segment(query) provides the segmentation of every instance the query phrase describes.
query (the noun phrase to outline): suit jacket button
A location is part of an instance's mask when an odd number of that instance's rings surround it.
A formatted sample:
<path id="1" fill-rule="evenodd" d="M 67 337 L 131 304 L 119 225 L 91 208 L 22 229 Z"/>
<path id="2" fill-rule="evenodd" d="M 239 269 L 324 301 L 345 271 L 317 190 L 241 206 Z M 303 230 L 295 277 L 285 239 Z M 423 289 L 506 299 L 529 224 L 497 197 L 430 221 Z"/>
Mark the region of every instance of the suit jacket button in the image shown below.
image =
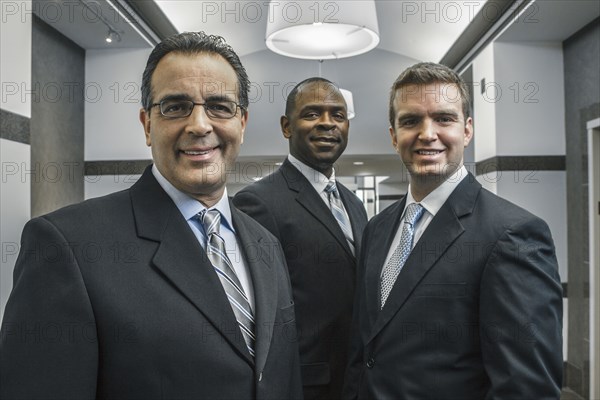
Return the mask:
<path id="1" fill-rule="evenodd" d="M 369 359 L 366 364 L 367 368 L 371 369 L 371 367 L 372 369 L 375 363 L 375 360 L 373 358 L 369 358 Z"/>
<path id="2" fill-rule="evenodd" d="M 262 380 L 263 375 L 261 371 L 258 378 L 259 383 L 261 380 L 262 382 Z"/>

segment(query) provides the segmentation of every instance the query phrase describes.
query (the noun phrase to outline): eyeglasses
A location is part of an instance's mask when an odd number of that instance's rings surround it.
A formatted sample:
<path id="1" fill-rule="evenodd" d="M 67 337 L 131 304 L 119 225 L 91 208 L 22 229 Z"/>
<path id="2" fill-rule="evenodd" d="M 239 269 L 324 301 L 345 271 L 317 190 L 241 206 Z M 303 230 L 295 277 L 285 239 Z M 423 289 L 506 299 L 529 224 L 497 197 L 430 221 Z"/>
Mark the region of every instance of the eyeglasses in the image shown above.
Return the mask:
<path id="1" fill-rule="evenodd" d="M 190 100 L 166 100 L 152 104 L 152 107 L 160 106 L 160 111 L 162 115 L 168 118 L 181 118 L 188 117 L 192 112 L 195 106 L 199 105 L 203 107 L 208 117 L 212 119 L 231 119 L 236 115 L 238 107 L 242 109 L 244 108 L 242 106 L 233 101 L 209 101 L 205 103 L 196 103 Z"/>

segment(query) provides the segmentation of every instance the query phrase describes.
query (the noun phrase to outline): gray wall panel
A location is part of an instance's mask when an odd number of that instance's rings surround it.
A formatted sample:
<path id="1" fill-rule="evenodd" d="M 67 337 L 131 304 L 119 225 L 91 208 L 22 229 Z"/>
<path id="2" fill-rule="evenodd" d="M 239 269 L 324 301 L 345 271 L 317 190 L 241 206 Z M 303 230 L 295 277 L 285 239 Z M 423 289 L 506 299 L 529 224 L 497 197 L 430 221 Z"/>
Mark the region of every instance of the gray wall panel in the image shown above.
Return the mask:
<path id="1" fill-rule="evenodd" d="M 85 74 L 85 51 L 35 16 L 32 25 L 32 90 L 31 147 L 32 177 L 31 187 L 32 205 L 32 217 L 46 213 L 66 205 L 82 201 L 84 194 L 83 172 L 84 168 L 84 96 Z"/>
<path id="2" fill-rule="evenodd" d="M 588 193 L 587 148 L 587 121 L 600 117 L 600 72 L 598 68 L 600 64 L 600 19 L 597 19 L 563 42 L 565 86 L 567 197 L 569 227 L 568 232 L 568 281 L 569 289 L 568 298 L 569 316 L 568 359 L 566 371 L 566 384 L 577 393 L 585 398 L 589 396 L 589 251 L 588 212 L 587 195 L 582 195 Z"/>

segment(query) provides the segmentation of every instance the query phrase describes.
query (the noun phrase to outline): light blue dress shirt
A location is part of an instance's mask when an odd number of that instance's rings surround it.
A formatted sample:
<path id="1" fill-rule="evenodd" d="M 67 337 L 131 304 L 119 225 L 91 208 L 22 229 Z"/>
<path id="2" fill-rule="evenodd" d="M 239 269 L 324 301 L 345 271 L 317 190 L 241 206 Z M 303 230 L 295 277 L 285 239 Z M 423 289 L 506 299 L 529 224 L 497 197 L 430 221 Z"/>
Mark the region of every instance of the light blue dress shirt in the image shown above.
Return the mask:
<path id="1" fill-rule="evenodd" d="M 223 195 L 219 201 L 209 209 L 217 209 L 221 214 L 220 236 L 224 239 L 227 254 L 239 279 L 242 286 L 249 299 L 250 305 L 254 311 L 255 307 L 254 294 L 251 277 L 243 256 L 242 248 L 239 241 L 236 236 L 235 230 L 233 226 L 230 206 L 227 194 L 226 187 Z M 197 239 L 199 244 L 205 249 L 207 240 L 207 235 L 201 222 L 196 216 L 207 208 L 196 199 L 174 187 L 158 170 L 154 164 L 151 171 L 160 185 L 174 202 L 192 230 Z"/>
<path id="2" fill-rule="evenodd" d="M 464 165 L 459 168 L 438 187 L 425 197 L 420 203 L 424 207 L 425 211 L 423 215 L 415 225 L 414 230 L 413 249 L 416 244 L 432 220 L 462 180 L 469 175 Z M 416 202 L 411 193 L 411 186 L 409 183 L 406 202 L 401 218 L 401 222 L 389 249 L 387 256 L 383 265 L 385 266 L 388 262 L 401 240 L 402 227 L 408 205 Z"/>

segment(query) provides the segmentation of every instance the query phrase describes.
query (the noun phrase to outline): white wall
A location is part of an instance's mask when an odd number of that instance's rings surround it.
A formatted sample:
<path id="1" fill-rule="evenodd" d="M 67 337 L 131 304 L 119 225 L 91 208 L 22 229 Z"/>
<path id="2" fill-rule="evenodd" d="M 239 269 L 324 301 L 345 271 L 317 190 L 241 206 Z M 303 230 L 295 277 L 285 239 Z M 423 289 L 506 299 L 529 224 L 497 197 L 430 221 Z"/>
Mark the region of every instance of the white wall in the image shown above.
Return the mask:
<path id="1" fill-rule="evenodd" d="M 141 107 L 141 78 L 149 55 L 152 49 L 118 49 L 114 50 L 86 50 L 85 134 L 84 157 L 85 161 L 118 160 L 144 160 L 151 159 L 151 149 L 146 146 L 143 127 L 139 121 L 139 111 Z M 140 177 L 132 175 L 109 175 L 107 176 L 86 176 L 84 180 L 84 198 L 87 199 L 108 194 L 129 188 Z"/>
<path id="2" fill-rule="evenodd" d="M 474 160 L 477 162 L 496 156 L 497 152 L 496 147 L 496 116 L 495 101 L 497 97 L 497 85 L 495 81 L 494 56 L 494 44 L 492 43 L 477 56 L 473 63 L 472 69 L 473 73 L 474 99 L 473 98 L 474 120 L 475 128 L 473 141 L 471 145 L 474 146 Z M 480 92 L 482 88 L 481 79 L 485 79 L 484 93 Z"/>
<path id="3" fill-rule="evenodd" d="M 2 180 L 0 194 L 0 213 L 1 217 L 0 234 L 1 247 L 0 278 L 0 320 L 1 322 L 6 302 L 12 288 L 12 276 L 20 245 L 20 238 L 23 227 L 30 218 L 31 197 L 30 183 L 31 175 L 27 172 L 31 170 L 29 145 L 3 139 L 0 139 L 0 154 L 2 166 Z"/>
<path id="4" fill-rule="evenodd" d="M 0 194 L 0 239 L 1 243 L 0 282 L 0 322 L 12 285 L 12 276 L 20 241 L 23 226 L 30 217 L 31 201 L 30 176 L 25 173 L 30 169 L 30 145 L 7 140 L 0 138 L 0 157 L 2 168 L 2 176 Z M 31 117 L 31 94 L 27 92 L 32 90 L 31 83 L 31 48 L 32 26 L 32 7 L 31 0 L 15 2 L 0 2 L 2 20 L 0 26 L 0 79 L 2 83 L 1 109 L 29 118 Z"/>
<path id="5" fill-rule="evenodd" d="M 562 47 L 561 43 L 534 42 L 530 43 L 510 43 L 496 42 L 494 46 L 494 62 L 495 80 L 503 92 L 496 103 L 496 115 L 497 155 L 565 155 L 564 78 Z"/>
<path id="6" fill-rule="evenodd" d="M 86 176 L 84 180 L 84 198 L 86 199 L 98 197 L 126 189 L 133 185 L 140 177 L 141 175 L 107 175 L 103 176 Z"/>
<path id="7" fill-rule="evenodd" d="M 86 54 L 85 131 L 85 146 L 84 157 L 85 161 L 106 160 L 120 160 L 151 159 L 150 149 L 146 147 L 143 128 L 138 118 L 141 105 L 141 78 L 149 54 L 152 49 L 125 50 L 88 50 Z"/>
<path id="8" fill-rule="evenodd" d="M 477 176 L 477 180 L 482 186 L 484 188 L 495 194 L 498 194 L 498 190 L 497 185 L 499 179 L 501 179 L 502 173 L 501 171 L 491 171 Z"/>
<path id="9" fill-rule="evenodd" d="M 2 84 L 1 108 L 8 111 L 31 118 L 31 98 L 32 94 L 27 92 L 32 90 L 31 83 L 31 67 L 32 7 L 31 0 L 24 1 L 0 1 L 1 16 L 0 33 L 0 77 Z"/>

